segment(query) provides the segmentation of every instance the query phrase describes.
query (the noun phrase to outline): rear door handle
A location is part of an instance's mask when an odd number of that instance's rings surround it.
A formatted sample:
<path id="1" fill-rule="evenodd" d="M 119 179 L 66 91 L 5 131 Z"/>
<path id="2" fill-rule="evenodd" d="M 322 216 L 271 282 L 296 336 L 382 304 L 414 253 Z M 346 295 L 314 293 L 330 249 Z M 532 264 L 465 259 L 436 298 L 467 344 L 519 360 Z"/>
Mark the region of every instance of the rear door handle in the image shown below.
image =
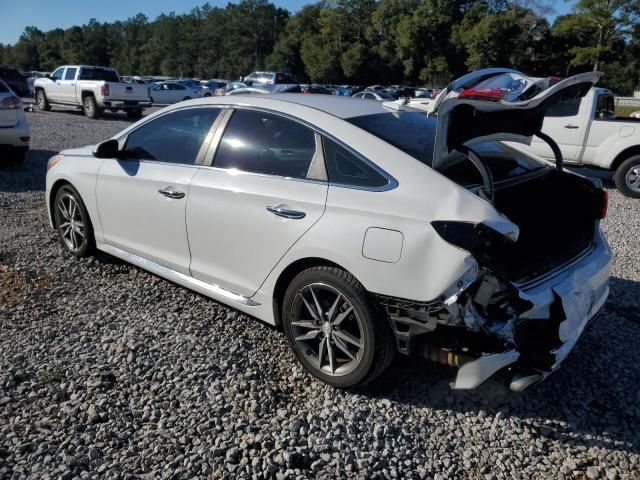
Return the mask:
<path id="1" fill-rule="evenodd" d="M 567 124 L 563 126 L 565 127 L 563 128 L 570 129 L 577 129 L 580 127 L 577 125 L 569 124 Z"/>
<path id="2" fill-rule="evenodd" d="M 305 217 L 306 213 L 301 211 L 293 210 L 287 208 L 284 206 L 280 205 L 278 206 L 267 206 L 266 209 L 270 212 L 278 216 L 291 219 L 301 219 Z"/>
<path id="3" fill-rule="evenodd" d="M 174 199 L 180 199 L 184 197 L 185 197 L 185 193 L 180 191 L 175 190 L 171 187 L 166 187 L 157 191 L 159 192 L 159 193 L 169 198 Z"/>

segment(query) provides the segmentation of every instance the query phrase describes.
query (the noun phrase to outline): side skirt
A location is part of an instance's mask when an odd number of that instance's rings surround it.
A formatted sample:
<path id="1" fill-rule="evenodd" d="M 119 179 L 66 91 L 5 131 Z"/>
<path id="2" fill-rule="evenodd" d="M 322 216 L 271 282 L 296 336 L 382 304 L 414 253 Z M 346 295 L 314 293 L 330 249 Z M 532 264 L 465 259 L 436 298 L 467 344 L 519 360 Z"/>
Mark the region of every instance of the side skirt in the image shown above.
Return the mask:
<path id="1" fill-rule="evenodd" d="M 226 290 L 217 285 L 202 281 L 173 270 L 134 254 L 125 251 L 114 246 L 102 243 L 97 245 L 98 249 L 164 278 L 187 288 L 195 291 L 222 303 L 229 305 L 252 315 L 252 307 L 259 307 L 261 304 L 251 299 Z"/>

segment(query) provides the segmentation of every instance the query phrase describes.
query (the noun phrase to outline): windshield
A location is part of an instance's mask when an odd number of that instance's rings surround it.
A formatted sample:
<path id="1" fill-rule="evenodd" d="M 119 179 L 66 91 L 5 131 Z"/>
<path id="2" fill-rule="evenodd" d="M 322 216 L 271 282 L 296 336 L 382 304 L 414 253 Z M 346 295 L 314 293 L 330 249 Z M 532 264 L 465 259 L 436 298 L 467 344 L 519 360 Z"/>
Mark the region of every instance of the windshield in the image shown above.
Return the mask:
<path id="1" fill-rule="evenodd" d="M 432 166 L 437 121 L 436 117 L 429 117 L 424 113 L 415 111 L 408 111 L 383 113 L 347 118 L 346 120 L 401 150 L 428 166 Z M 521 175 L 544 167 L 544 164 L 511 147 L 499 142 L 485 142 L 472 147 L 486 162 L 496 182 Z M 467 163 L 461 154 L 461 161 L 454 164 L 446 173 L 449 177 L 453 176 L 457 177 L 469 171 Z M 475 172 L 470 176 L 465 174 L 465 180 L 458 183 L 468 185 L 476 183 Z"/>

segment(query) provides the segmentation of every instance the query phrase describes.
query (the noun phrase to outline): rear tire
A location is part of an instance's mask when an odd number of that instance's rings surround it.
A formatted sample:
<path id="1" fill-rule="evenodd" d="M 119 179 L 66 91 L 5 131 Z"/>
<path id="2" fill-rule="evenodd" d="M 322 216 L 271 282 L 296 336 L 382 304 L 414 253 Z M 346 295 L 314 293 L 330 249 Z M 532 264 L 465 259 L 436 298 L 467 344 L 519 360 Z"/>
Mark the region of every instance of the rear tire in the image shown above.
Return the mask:
<path id="1" fill-rule="evenodd" d="M 68 184 L 63 186 L 57 191 L 53 206 L 53 213 L 54 223 L 61 244 L 64 249 L 78 258 L 90 256 L 93 252 L 95 248 L 95 243 L 93 230 L 91 221 L 85 206 L 79 194 L 75 188 Z"/>
<path id="2" fill-rule="evenodd" d="M 614 176 L 614 181 L 617 188 L 620 192 L 629 197 L 636 198 L 640 198 L 640 155 L 634 155 L 623 162 L 617 169 Z"/>
<path id="3" fill-rule="evenodd" d="M 36 92 L 36 102 L 38 106 L 38 108 L 42 111 L 50 111 L 51 107 L 49 103 L 45 93 L 44 90 L 39 90 L 37 91 Z"/>
<path id="4" fill-rule="evenodd" d="M 395 342 L 384 313 L 380 310 L 364 287 L 348 272 L 334 267 L 321 266 L 309 268 L 297 275 L 289 285 L 283 299 L 282 322 L 286 336 L 294 353 L 303 366 L 313 375 L 327 384 L 340 388 L 361 388 L 372 382 L 383 373 L 392 362 L 396 351 Z"/>
<path id="5" fill-rule="evenodd" d="M 126 111 L 128 119 L 132 119 L 136 120 L 141 118 L 142 116 L 142 110 L 138 109 L 131 109 Z"/>
<path id="6" fill-rule="evenodd" d="M 96 119 L 100 117 L 102 113 L 102 109 L 97 106 L 94 96 L 86 96 L 83 101 L 83 111 L 85 116 L 92 119 Z"/>

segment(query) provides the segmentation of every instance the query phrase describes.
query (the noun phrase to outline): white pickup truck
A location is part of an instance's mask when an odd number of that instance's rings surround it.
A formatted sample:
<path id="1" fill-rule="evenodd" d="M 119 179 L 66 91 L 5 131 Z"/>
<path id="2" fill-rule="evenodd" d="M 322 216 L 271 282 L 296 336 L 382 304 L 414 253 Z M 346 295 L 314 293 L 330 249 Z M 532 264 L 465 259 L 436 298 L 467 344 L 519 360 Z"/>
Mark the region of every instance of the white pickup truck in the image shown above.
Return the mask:
<path id="1" fill-rule="evenodd" d="M 35 80 L 34 87 L 36 102 L 40 110 L 50 110 L 52 105 L 76 106 L 82 108 L 86 116 L 90 118 L 98 118 L 106 108 L 114 112 L 124 110 L 129 118 L 136 119 L 142 117 L 142 109 L 151 106 L 148 87 L 145 85 L 121 82 L 115 69 L 85 65 L 66 65 L 58 68 L 49 76 Z"/>
<path id="2" fill-rule="evenodd" d="M 542 131 L 553 138 L 559 146 L 566 164 L 580 165 L 605 169 L 613 171 L 615 184 L 619 191 L 628 196 L 640 198 L 640 119 L 625 117 L 615 117 L 614 108 L 614 96 L 610 90 L 594 87 L 582 98 L 565 99 L 549 107 L 546 111 Z M 553 153 L 546 143 L 534 136 L 531 145 L 527 150 L 544 158 L 553 159 Z"/>

